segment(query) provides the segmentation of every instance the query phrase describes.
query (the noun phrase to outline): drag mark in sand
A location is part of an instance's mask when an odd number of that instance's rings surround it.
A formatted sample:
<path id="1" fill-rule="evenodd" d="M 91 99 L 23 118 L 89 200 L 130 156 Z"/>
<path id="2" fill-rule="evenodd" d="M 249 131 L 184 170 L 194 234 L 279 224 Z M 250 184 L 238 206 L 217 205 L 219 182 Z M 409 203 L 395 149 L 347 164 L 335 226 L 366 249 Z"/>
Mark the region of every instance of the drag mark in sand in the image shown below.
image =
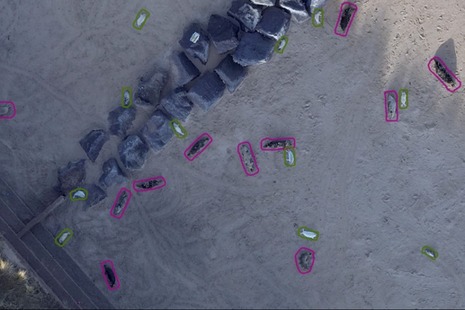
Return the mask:
<path id="1" fill-rule="evenodd" d="M 300 247 L 297 251 L 294 256 L 295 260 L 296 267 L 299 273 L 302 274 L 307 274 L 311 272 L 315 261 L 315 254 L 314 250 L 304 247 Z"/>
<path id="2" fill-rule="evenodd" d="M 282 137 L 274 138 L 266 137 L 260 140 L 260 149 L 263 151 L 281 151 L 285 149 L 285 147 L 296 147 L 296 139 L 293 137 Z"/>
<path id="3" fill-rule="evenodd" d="M 162 176 L 157 176 L 155 177 L 133 181 L 132 185 L 133 189 L 137 192 L 145 192 L 160 189 L 166 186 L 166 179 Z"/>
<path id="4" fill-rule="evenodd" d="M 236 149 L 240 159 L 242 167 L 244 171 L 247 176 L 253 176 L 259 173 L 259 169 L 256 158 L 251 145 L 249 141 L 245 141 L 238 144 Z"/>
<path id="5" fill-rule="evenodd" d="M 388 90 L 384 92 L 385 117 L 385 121 L 388 122 L 398 122 L 399 117 L 398 112 L 398 96 L 396 91 L 394 90 Z"/>
<path id="6" fill-rule="evenodd" d="M 113 218 L 121 219 L 123 216 L 128 206 L 132 196 L 132 194 L 130 190 L 124 187 L 119 190 L 119 191 L 115 200 L 110 210 L 110 216 L 115 217 Z"/>
<path id="7" fill-rule="evenodd" d="M 0 120 L 2 119 L 9 120 L 13 119 L 16 115 L 16 107 L 14 103 L 10 101 L 0 101 Z"/>
<path id="8" fill-rule="evenodd" d="M 120 288 L 120 282 L 115 270 L 114 266 L 113 261 L 109 260 L 105 260 L 100 263 L 100 264 L 102 275 L 104 279 L 108 289 L 112 291 L 116 290 Z"/>
<path id="9" fill-rule="evenodd" d="M 452 72 L 441 58 L 437 56 L 435 56 L 429 60 L 428 64 L 428 68 L 431 73 L 442 83 L 446 90 L 452 93 L 456 92 L 462 85 L 462 83 L 453 72 Z"/>
<path id="10" fill-rule="evenodd" d="M 339 15 L 334 29 L 334 34 L 339 35 L 337 36 L 345 37 L 347 36 L 353 22 L 355 18 L 355 15 L 358 9 L 357 5 L 353 3 L 349 2 L 343 2 L 340 7 Z"/>
<path id="11" fill-rule="evenodd" d="M 212 137 L 207 133 L 203 133 L 192 143 L 188 146 L 188 148 L 184 151 L 184 155 L 187 160 L 192 161 L 196 158 L 203 152 L 206 150 L 206 149 L 213 141 Z"/>

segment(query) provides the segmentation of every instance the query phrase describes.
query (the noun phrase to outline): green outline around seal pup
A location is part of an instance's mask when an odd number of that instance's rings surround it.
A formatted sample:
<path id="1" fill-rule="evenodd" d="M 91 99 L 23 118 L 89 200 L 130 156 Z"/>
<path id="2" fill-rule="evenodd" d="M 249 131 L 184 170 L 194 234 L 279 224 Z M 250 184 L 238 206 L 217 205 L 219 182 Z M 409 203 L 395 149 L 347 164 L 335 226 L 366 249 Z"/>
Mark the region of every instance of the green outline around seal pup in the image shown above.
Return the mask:
<path id="1" fill-rule="evenodd" d="M 398 92 L 399 101 L 398 105 L 400 110 L 405 110 L 409 108 L 409 93 L 408 89 L 404 88 L 400 88 Z M 402 107 L 401 102 L 402 94 L 405 93 L 406 95 L 406 107 Z"/>
<path id="2" fill-rule="evenodd" d="M 274 47 L 274 51 L 279 54 L 283 54 L 288 44 L 288 37 L 284 35 L 277 41 Z M 279 46 L 283 40 L 285 41 L 285 45 L 283 46 L 281 51 L 279 50 Z"/>
<path id="3" fill-rule="evenodd" d="M 70 200 L 73 201 L 83 201 L 87 200 L 89 195 L 88 196 L 88 192 L 85 188 L 79 187 L 76 188 L 70 191 L 69 196 Z M 73 194 L 78 191 L 81 191 L 79 190 L 84 191 L 85 195 L 85 197 L 83 198 L 73 198 Z"/>
<path id="4" fill-rule="evenodd" d="M 312 19 L 311 17 L 313 27 L 318 28 L 320 28 L 324 26 L 324 12 L 323 8 L 316 8 L 312 13 Z M 320 24 L 316 23 L 315 18 L 316 14 L 318 13 L 321 12 L 321 20 Z"/>
<path id="5" fill-rule="evenodd" d="M 298 236 L 303 239 L 311 241 L 316 241 L 318 240 L 320 235 L 319 231 L 311 229 L 305 226 L 301 226 L 299 227 L 298 227 L 296 232 L 297 236 Z M 301 231 L 302 229 L 312 232 L 316 234 L 316 237 L 312 239 L 313 238 L 306 237 L 301 234 Z"/>
<path id="6" fill-rule="evenodd" d="M 283 153 L 284 165 L 287 167 L 292 167 L 296 166 L 296 153 L 295 148 L 291 146 L 288 146 L 283 149 Z M 287 150 L 290 150 L 292 152 L 294 160 L 292 164 L 288 164 L 287 161 L 286 154 L 287 156 Z"/>
<path id="7" fill-rule="evenodd" d="M 74 234 L 72 230 L 69 228 L 63 228 L 65 229 L 61 230 L 55 238 L 54 241 L 55 245 L 62 247 L 66 246 L 69 241 L 70 241 Z M 65 239 L 63 243 L 61 243 L 58 241 L 63 234 L 67 232 L 71 234 Z"/>
<path id="8" fill-rule="evenodd" d="M 182 126 L 181 122 L 177 119 L 172 119 L 169 124 L 173 132 L 177 138 L 181 139 L 185 139 L 188 135 L 188 133 L 186 129 Z M 179 126 L 181 130 L 184 134 L 185 135 L 180 135 L 176 130 L 174 127 L 174 123 L 175 123 Z"/>
<path id="9" fill-rule="evenodd" d="M 430 259 L 430 260 L 435 261 L 439 256 L 438 252 L 433 247 L 426 245 L 421 248 L 421 253 Z M 434 254 L 434 258 L 427 254 L 426 251 L 428 248 Z"/>
<path id="10" fill-rule="evenodd" d="M 126 109 L 131 107 L 133 104 L 132 87 L 127 86 L 123 86 L 121 92 L 121 107 Z M 129 105 L 126 106 L 125 104 L 125 100 L 124 95 L 127 90 L 129 93 Z"/>
<path id="11" fill-rule="evenodd" d="M 140 31 L 145 25 L 145 24 L 151 15 L 149 11 L 147 9 L 143 8 L 141 9 L 140 9 L 138 13 L 137 13 L 135 18 L 132 24 L 132 27 L 135 29 Z M 139 27 L 136 26 L 137 21 L 141 15 L 143 13 L 147 14 L 146 15 L 145 19 Z"/>

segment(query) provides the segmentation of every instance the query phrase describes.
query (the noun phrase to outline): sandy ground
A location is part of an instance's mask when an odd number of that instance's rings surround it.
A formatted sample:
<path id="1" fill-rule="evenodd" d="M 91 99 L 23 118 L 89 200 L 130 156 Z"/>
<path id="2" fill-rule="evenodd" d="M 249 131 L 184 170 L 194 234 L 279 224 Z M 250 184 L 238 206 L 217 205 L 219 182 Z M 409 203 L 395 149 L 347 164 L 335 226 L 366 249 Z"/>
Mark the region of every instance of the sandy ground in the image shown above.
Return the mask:
<path id="1" fill-rule="evenodd" d="M 452 95 L 427 71 L 426 63 L 443 43 L 452 38 L 457 52 L 456 68 L 459 78 L 464 79 L 464 32 L 465 2 L 459 0 L 437 1 L 430 0 L 356 1 L 360 9 L 347 39 L 332 34 L 340 0 L 327 6 L 325 29 L 313 28 L 310 23 L 291 25 L 288 47 L 283 55 L 275 54 L 269 63 L 252 68 L 244 84 L 232 95 L 226 94 L 220 103 L 206 114 L 196 107 L 185 126 L 191 136 L 185 141 L 173 140 L 159 153 L 150 155 L 143 170 L 131 174 L 132 179 L 163 175 L 169 184 L 162 190 L 135 195 L 122 220 L 112 219 L 108 213 L 119 187 L 110 188 L 105 202 L 87 211 L 80 203 L 68 203 L 45 220 L 53 233 L 70 226 L 76 234 L 66 249 L 117 307 L 193 307 L 326 308 L 359 307 L 460 308 L 465 306 L 463 224 L 465 202 L 463 184 L 465 162 L 463 89 Z M 1 174 L 34 208 L 43 208 L 57 196 L 53 191 L 59 166 L 86 157 L 78 142 L 90 129 L 107 128 L 107 113 L 118 105 L 121 86 L 136 86 L 138 77 L 153 65 L 166 66 L 169 55 L 176 50 L 184 27 L 194 20 L 206 24 L 211 13 L 225 14 L 231 0 L 83 1 L 4 1 L 0 1 L 0 39 L 1 99 L 15 101 L 19 112 L 14 120 L 1 122 L 0 151 Z M 281 153 L 261 153 L 258 142 L 265 136 L 295 136 L 297 140 L 297 168 L 284 168 Z M 383 90 L 409 87 L 411 108 L 401 112 L 399 123 L 384 122 Z M 261 171 L 256 177 L 244 176 L 235 146 L 246 139 L 253 145 Z M 187 162 L 181 153 L 198 134 L 207 131 L 215 142 L 193 162 Z M 294 253 L 303 245 L 316 251 L 316 261 L 311 274 L 299 275 L 294 264 Z M 99 271 L 99 261 L 113 259 L 121 282 L 120 291 L 108 292 Z M 97 181 L 103 161 L 115 155 L 119 139 L 113 136 L 94 165 L 87 160 L 88 182 Z M 144 6 L 153 14 L 142 31 L 134 31 L 130 25 L 137 11 Z M 296 237 L 295 226 L 305 225 L 321 231 L 320 239 L 314 243 Z M 419 253 L 425 243 L 438 249 L 440 258 L 434 263 Z M 139 108 L 134 132 L 150 114 L 151 110 Z"/>

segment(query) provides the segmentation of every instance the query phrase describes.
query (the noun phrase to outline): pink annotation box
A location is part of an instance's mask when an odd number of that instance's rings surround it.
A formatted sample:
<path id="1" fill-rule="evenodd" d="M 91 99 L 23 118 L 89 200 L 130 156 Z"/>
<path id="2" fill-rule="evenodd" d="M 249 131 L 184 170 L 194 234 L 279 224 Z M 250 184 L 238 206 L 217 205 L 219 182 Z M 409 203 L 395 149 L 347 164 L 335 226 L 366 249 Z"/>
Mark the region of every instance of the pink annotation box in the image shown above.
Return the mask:
<path id="1" fill-rule="evenodd" d="M 446 89 L 448 91 L 452 93 L 456 92 L 462 85 L 462 83 L 453 72 L 452 72 L 441 58 L 437 56 L 433 56 L 429 61 L 427 66 L 429 70 L 442 84 Z M 448 84 L 433 70 L 433 62 L 437 62 L 436 61 L 442 65 L 450 76 L 457 82 L 457 86 L 453 88 L 450 88 Z"/>
<path id="2" fill-rule="evenodd" d="M 188 146 L 184 152 L 185 157 L 188 161 L 192 161 L 196 158 L 207 149 L 207 148 L 213 141 L 212 137 L 207 132 L 203 133 L 199 136 Z M 194 145 L 202 139 L 208 139 L 205 144 L 198 149 L 195 153 L 191 154 L 191 152 L 190 152 Z"/>
<path id="3" fill-rule="evenodd" d="M 120 287 L 120 282 L 114 267 L 113 261 L 109 260 L 105 260 L 100 263 L 100 264 L 102 275 L 104 279 L 108 289 L 112 291 L 118 290 Z M 114 284 L 110 283 L 109 276 L 107 276 L 107 272 L 105 270 L 105 265 L 109 266 L 113 272 L 114 278 Z"/>
<path id="4" fill-rule="evenodd" d="M 245 141 L 240 143 L 237 145 L 237 153 L 238 153 L 241 164 L 244 171 L 247 176 L 253 176 L 259 173 L 259 169 L 255 155 L 253 151 L 252 146 L 249 141 Z M 248 171 L 246 166 L 244 163 L 244 159 L 241 153 L 240 149 L 242 145 L 247 145 L 249 150 L 250 150 L 250 154 L 252 158 L 255 169 L 251 172 Z"/>
<path id="5" fill-rule="evenodd" d="M 7 115 L 0 115 L 0 119 L 8 119 L 6 120 L 13 119 L 16 115 L 16 107 L 14 103 L 10 101 L 0 101 L 0 108 L 4 107 L 5 105 L 9 110 L 9 114 Z"/>
<path id="6" fill-rule="evenodd" d="M 265 143 L 276 141 L 283 141 L 290 140 L 293 148 L 296 148 L 296 139 L 293 137 L 282 137 L 274 138 L 266 137 L 260 140 L 260 149 L 263 151 L 280 151 L 284 150 L 285 146 L 276 148 L 266 148 L 264 147 Z"/>
<path id="7" fill-rule="evenodd" d="M 356 13 L 358 10 L 358 8 L 356 4 L 349 2 L 343 2 L 340 7 L 340 9 L 337 21 L 334 30 L 334 34 L 335 34 L 342 37 L 346 37 L 348 34 L 355 17 Z M 343 33 L 339 32 L 339 28 L 344 10 L 348 8 L 348 7 L 352 8 L 354 10 L 351 15 L 347 26 L 344 32 Z"/>
<path id="8" fill-rule="evenodd" d="M 143 179 L 133 181 L 132 184 L 133 189 L 137 192 L 145 192 L 160 189 L 166 186 L 167 183 L 165 178 L 162 176 L 157 176 L 149 178 Z M 152 187 L 146 188 L 144 188 L 136 185 L 143 183 L 149 182 L 151 181 L 157 181 L 161 182 L 157 185 Z"/>
<path id="9" fill-rule="evenodd" d="M 385 121 L 388 122 L 398 122 L 399 118 L 399 113 L 398 96 L 397 92 L 394 90 L 388 90 L 384 92 L 384 96 L 385 114 Z M 395 118 L 391 119 L 389 117 L 388 100 L 389 94 L 393 94 L 395 98 L 396 103 L 395 110 Z"/>
<path id="10" fill-rule="evenodd" d="M 124 187 L 120 189 L 112 206 L 110 210 L 110 215 L 115 218 L 120 219 L 122 218 L 128 206 L 132 196 L 132 194 L 130 190 Z M 121 196 L 124 193 L 126 193 L 127 197 L 124 205 L 120 213 L 121 214 L 116 215 L 114 212 L 117 205 Z"/>
<path id="11" fill-rule="evenodd" d="M 315 261 L 315 254 L 314 250 L 304 247 L 300 247 L 295 254 L 294 259 L 295 257 L 295 262 L 297 269 L 300 274 L 307 274 L 311 272 Z M 311 262 L 309 266 L 308 270 L 304 271 L 301 270 L 299 262 L 299 257 L 301 253 L 301 252 L 306 251 L 311 253 Z"/>

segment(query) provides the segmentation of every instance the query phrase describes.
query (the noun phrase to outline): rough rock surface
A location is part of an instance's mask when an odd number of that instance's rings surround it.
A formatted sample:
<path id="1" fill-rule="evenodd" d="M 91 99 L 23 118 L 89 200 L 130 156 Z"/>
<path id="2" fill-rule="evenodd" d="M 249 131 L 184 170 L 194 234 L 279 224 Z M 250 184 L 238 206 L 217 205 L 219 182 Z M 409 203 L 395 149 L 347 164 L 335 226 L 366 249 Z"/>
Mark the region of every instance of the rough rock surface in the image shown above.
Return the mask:
<path id="1" fill-rule="evenodd" d="M 247 74 L 247 69 L 239 64 L 235 63 L 230 55 L 229 55 L 218 65 L 215 71 L 225 84 L 230 92 L 234 92 L 244 79 Z"/>
<path id="2" fill-rule="evenodd" d="M 127 179 L 123 172 L 119 166 L 116 159 L 115 158 L 111 158 L 105 162 L 102 167 L 103 172 L 99 180 L 99 185 L 104 188 L 107 188 L 113 185 L 120 184 L 121 184 L 127 181 Z"/>
<path id="3" fill-rule="evenodd" d="M 119 144 L 118 149 L 119 154 L 121 161 L 126 168 L 131 169 L 138 169 L 142 168 L 145 162 L 149 148 L 139 136 L 135 135 L 129 135 Z"/>
<path id="4" fill-rule="evenodd" d="M 300 0 L 279 0 L 279 6 L 289 11 L 292 15 L 293 19 L 299 23 L 301 23 L 309 19 L 310 17 L 309 13 L 306 8 L 305 4 Z"/>
<path id="5" fill-rule="evenodd" d="M 257 5 L 268 6 L 274 6 L 276 4 L 276 0 L 251 0 L 252 3 Z"/>
<path id="6" fill-rule="evenodd" d="M 141 134 L 148 146 L 149 146 L 155 151 L 160 151 L 173 136 L 173 132 L 169 124 L 170 122 L 169 117 L 160 110 L 154 111 L 154 113 L 141 130 Z"/>
<path id="7" fill-rule="evenodd" d="M 108 120 L 110 125 L 109 130 L 111 134 L 123 137 L 126 135 L 127 131 L 131 126 L 136 116 L 136 109 L 134 106 L 129 108 L 124 108 L 120 106 L 113 110 L 109 113 Z"/>
<path id="8" fill-rule="evenodd" d="M 106 193 L 102 188 L 95 184 L 91 184 L 84 187 L 88 190 L 88 198 L 85 202 L 87 207 L 91 207 L 97 204 L 108 196 Z"/>
<path id="9" fill-rule="evenodd" d="M 324 7 L 328 1 L 329 0 L 303 0 L 303 2 L 306 8 L 307 12 L 311 15 L 313 11 L 315 9 Z"/>
<path id="10" fill-rule="evenodd" d="M 246 0 L 234 0 L 227 14 L 238 20 L 245 28 L 245 30 L 254 31 L 256 26 L 260 20 L 261 14 L 261 8 L 256 6 L 252 4 Z"/>
<path id="11" fill-rule="evenodd" d="M 200 107 L 202 110 L 207 111 L 214 105 L 219 101 L 224 93 L 225 85 L 218 75 L 214 72 L 208 71 L 203 75 L 197 79 L 195 83 L 188 93 L 188 97 L 190 101 Z"/>
<path id="12" fill-rule="evenodd" d="M 165 110 L 167 112 L 172 116 L 180 120 L 185 121 L 188 117 L 192 109 L 192 105 L 187 97 L 187 93 L 183 86 L 172 91 L 164 97 L 161 101 L 161 105 Z"/>
<path id="13" fill-rule="evenodd" d="M 202 28 L 199 23 L 193 23 L 184 30 L 183 38 L 178 42 L 188 55 L 195 58 L 200 60 L 203 64 L 207 64 L 209 53 L 209 39 L 208 35 Z"/>
<path id="14" fill-rule="evenodd" d="M 265 37 L 260 34 L 256 32 L 251 33 L 245 33 L 242 37 L 238 47 L 234 53 L 233 58 L 235 62 L 243 66 L 255 65 L 265 63 L 271 59 L 273 53 L 274 47 L 276 41 L 270 38 Z"/>
<path id="15" fill-rule="evenodd" d="M 80 140 L 80 144 L 86 153 L 89 159 L 93 162 L 96 160 L 103 146 L 109 139 L 109 135 L 103 130 L 93 130 L 84 137 L 84 138 Z"/>
<path id="16" fill-rule="evenodd" d="M 210 17 L 208 25 L 207 30 L 213 43 L 218 51 L 219 55 L 230 51 L 236 48 L 239 43 L 238 37 L 238 33 L 240 29 L 239 26 L 229 19 L 229 18 L 214 14 Z"/>
<path id="17" fill-rule="evenodd" d="M 291 16 L 288 12 L 282 9 L 275 7 L 269 7 L 263 11 L 261 19 L 256 28 L 257 32 L 258 32 L 266 36 L 277 40 L 287 33 L 289 28 Z"/>
<path id="18" fill-rule="evenodd" d="M 67 195 L 69 191 L 77 187 L 83 183 L 86 177 L 85 162 L 85 158 L 75 162 L 70 162 L 65 166 L 58 169 L 58 178 L 60 189 L 63 195 Z"/>
<path id="19" fill-rule="evenodd" d="M 159 102 L 161 92 L 165 86 L 168 76 L 167 72 L 157 69 L 147 74 L 144 76 L 140 77 L 138 86 L 135 94 L 135 98 L 134 102 L 138 105 L 145 106 L 156 106 Z"/>
<path id="20" fill-rule="evenodd" d="M 199 76 L 200 76 L 200 72 L 196 66 L 188 59 L 184 52 L 179 52 L 174 55 L 172 59 L 171 74 L 171 79 L 174 87 L 183 86 Z"/>

